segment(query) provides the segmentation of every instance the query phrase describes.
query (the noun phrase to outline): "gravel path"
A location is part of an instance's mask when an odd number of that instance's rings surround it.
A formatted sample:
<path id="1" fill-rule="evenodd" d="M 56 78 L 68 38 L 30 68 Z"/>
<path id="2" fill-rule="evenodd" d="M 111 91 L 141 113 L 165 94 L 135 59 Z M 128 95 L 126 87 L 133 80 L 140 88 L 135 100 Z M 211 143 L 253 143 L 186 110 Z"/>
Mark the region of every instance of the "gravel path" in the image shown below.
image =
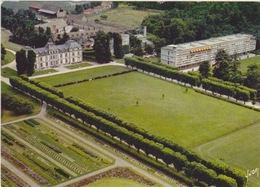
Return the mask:
<path id="1" fill-rule="evenodd" d="M 14 166 L 9 162 L 3 158 L 1 158 L 1 164 L 2 164 L 6 167 L 11 171 L 17 175 L 21 179 L 31 186 L 34 187 L 41 187 L 36 183 L 29 177 L 22 172 Z"/>

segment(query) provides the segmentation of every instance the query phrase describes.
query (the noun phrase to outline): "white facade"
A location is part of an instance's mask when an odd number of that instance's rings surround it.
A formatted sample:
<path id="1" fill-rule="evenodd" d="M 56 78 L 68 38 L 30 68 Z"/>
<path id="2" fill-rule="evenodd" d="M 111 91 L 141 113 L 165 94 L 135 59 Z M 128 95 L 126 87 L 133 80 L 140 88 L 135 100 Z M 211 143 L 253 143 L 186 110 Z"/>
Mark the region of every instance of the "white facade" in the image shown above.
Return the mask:
<path id="1" fill-rule="evenodd" d="M 237 34 L 215 38 L 187 43 L 180 44 L 176 45 L 169 45 L 161 48 L 161 63 L 167 64 L 185 69 L 197 67 L 199 66 L 201 62 L 206 61 L 210 61 L 214 65 L 215 59 L 215 55 L 219 49 L 224 49 L 229 55 L 233 55 L 238 54 L 236 55 L 244 54 L 250 51 L 255 50 L 256 46 L 256 40 L 254 36 L 247 34 Z"/>
<path id="2" fill-rule="evenodd" d="M 40 70 L 58 66 L 72 64 L 82 62 L 82 48 L 78 43 L 73 40 L 68 40 L 65 44 L 61 45 L 56 45 L 56 46 L 50 41 L 42 48 L 37 48 L 33 50 L 36 54 L 35 70 Z"/>

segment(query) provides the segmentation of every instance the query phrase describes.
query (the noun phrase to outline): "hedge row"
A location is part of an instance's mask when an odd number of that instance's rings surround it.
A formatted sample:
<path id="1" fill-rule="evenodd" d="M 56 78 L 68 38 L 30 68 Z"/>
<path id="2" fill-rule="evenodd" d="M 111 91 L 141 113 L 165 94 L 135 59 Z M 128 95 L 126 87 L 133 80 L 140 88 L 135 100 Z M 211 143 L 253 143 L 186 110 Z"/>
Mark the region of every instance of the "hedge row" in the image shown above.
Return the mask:
<path id="1" fill-rule="evenodd" d="M 156 169 L 165 173 L 170 176 L 175 178 L 191 186 L 192 186 L 197 183 L 195 182 L 191 179 L 187 178 L 186 176 L 181 173 L 176 171 L 172 168 L 168 167 L 162 163 L 158 162 L 155 161 L 143 155 L 138 153 L 132 149 L 129 149 L 129 147 L 122 143 L 118 143 L 115 139 L 112 139 L 102 133 L 97 133 L 94 129 L 90 128 L 76 120 L 61 113 L 57 111 L 53 111 L 49 113 L 55 117 L 83 131 L 92 135 L 100 140 L 104 141 L 115 147 L 120 149 L 125 152 L 143 162 L 146 164 L 148 164 Z M 198 185 L 201 186 L 203 185 Z"/>
<path id="2" fill-rule="evenodd" d="M 70 85 L 76 84 L 89 81 L 96 80 L 109 77 L 114 76 L 120 75 L 128 73 L 135 71 L 137 70 L 126 70 L 128 71 L 124 71 L 112 74 L 100 76 L 92 78 L 85 79 L 77 81 L 69 82 L 61 84 L 55 85 L 53 86 L 56 87 L 60 87 Z"/>
<path id="3" fill-rule="evenodd" d="M 217 170 L 217 173 L 226 174 L 226 172 L 242 184 L 244 179 L 244 173 L 237 170 L 233 170 L 227 165 L 214 161 L 210 161 L 204 160 L 195 153 L 189 150 L 187 150 L 183 147 L 171 141 L 161 137 L 151 134 L 145 130 L 136 126 L 135 124 L 125 122 L 121 119 L 117 117 L 112 114 L 97 108 L 89 104 L 87 104 L 80 100 L 72 97 L 66 98 L 66 100 L 79 106 L 88 111 L 90 111 L 99 116 L 115 123 L 120 126 L 125 128 L 130 131 L 134 132 L 134 133 L 142 135 L 144 139 L 140 138 L 139 142 L 145 141 L 145 140 L 151 144 L 155 143 L 158 147 L 155 146 L 154 149 L 159 149 L 163 147 L 165 149 L 162 149 L 163 155 L 153 154 L 156 158 L 156 160 L 158 156 L 164 160 L 166 164 L 170 164 L 171 160 L 176 160 L 174 165 L 177 170 L 179 170 L 183 167 L 187 167 L 187 162 L 194 162 L 202 163 L 206 166 L 211 169 Z M 165 156 L 167 152 L 172 154 L 180 158 L 174 158 Z M 151 152 L 152 148 L 148 146 L 148 148 Z M 142 147 L 141 143 L 139 147 Z M 240 176 L 236 176 L 237 173 Z"/>
<path id="4" fill-rule="evenodd" d="M 215 82 L 228 86 L 242 90 L 247 91 L 250 93 L 250 98 L 251 100 L 255 100 L 256 99 L 257 91 L 257 90 L 250 88 L 247 87 L 239 84 L 237 83 L 230 82 L 221 80 L 222 79 L 218 79 L 214 77 L 210 77 L 207 79 L 213 82 Z"/>
<path id="5" fill-rule="evenodd" d="M 140 61 L 145 61 L 146 63 L 150 63 L 155 65 L 167 68 L 173 70 L 179 70 L 179 68 L 177 67 L 166 64 L 164 64 L 160 62 L 153 62 L 147 59 L 140 57 L 136 56 L 134 57 Z"/>
<path id="6" fill-rule="evenodd" d="M 215 81 L 211 79 L 203 79 L 202 82 L 202 86 L 205 90 L 209 90 L 213 92 L 218 93 L 222 95 L 226 95 L 229 97 L 233 97 L 237 100 L 241 100 L 245 102 L 249 100 L 249 99 L 254 100 L 256 99 L 256 90 L 251 89 L 243 86 L 234 85 L 230 84 L 226 84 L 225 82 Z"/>
<path id="7" fill-rule="evenodd" d="M 179 82 L 181 82 L 189 84 L 192 86 L 200 86 L 200 80 L 199 76 L 192 75 L 175 70 L 170 69 L 166 67 L 157 65 L 150 63 L 146 63 L 142 61 L 141 62 L 138 58 L 130 57 L 126 57 L 125 60 L 125 65 L 128 66 L 134 67 L 138 69 L 140 69 L 147 72 L 152 73 L 168 78 L 176 80 Z"/>
<path id="8" fill-rule="evenodd" d="M 195 186 L 206 187 L 209 185 L 206 183 L 212 184 L 219 186 L 232 187 L 237 185 L 235 180 L 231 178 L 221 174 L 217 175 L 215 171 L 207 168 L 201 164 L 194 162 L 188 163 L 184 173 L 182 172 L 176 172 L 175 168 L 169 167 L 166 162 L 167 166 L 161 162 L 157 162 L 150 158 L 138 153 L 132 149 L 129 149 L 126 145 L 121 143 L 119 145 L 116 140 L 109 138 L 102 133 L 98 133 L 76 120 L 64 115 L 59 112 L 53 111 L 51 115 L 65 122 L 70 124 L 75 127 L 80 129 L 98 138 L 99 139 L 111 144 L 113 146 L 120 149 L 141 161 L 155 168 L 155 169 L 163 172 L 170 176 L 183 182 L 190 186 Z M 170 149 L 165 149 L 164 152 L 169 152 L 172 157 L 174 157 L 174 155 Z M 177 163 L 173 164 L 176 168 Z M 187 178 L 188 175 L 191 178 Z M 203 181 L 207 181 L 207 183 L 203 182 Z"/>
<path id="9" fill-rule="evenodd" d="M 195 74 L 185 73 L 180 72 L 171 68 L 167 65 L 165 65 L 157 63 L 150 63 L 147 61 L 141 58 L 137 57 L 129 57 L 125 58 L 125 64 L 128 66 L 134 67 L 141 70 L 154 73 L 155 74 L 168 78 L 176 80 L 179 82 L 187 83 L 191 85 L 192 86 L 200 86 L 201 82 L 203 84 L 203 88 L 211 91 L 216 93 L 223 94 L 229 96 L 231 96 L 238 100 L 248 101 L 250 99 L 254 101 L 256 98 L 257 91 L 253 89 L 240 85 L 230 82 L 225 82 L 222 80 L 212 77 L 208 79 L 204 79 L 201 81 L 198 75 Z"/>
<path id="10" fill-rule="evenodd" d="M 50 85 L 43 82 L 38 81 L 38 80 L 31 79 L 28 81 L 32 84 L 36 85 L 36 86 L 48 91 L 62 98 L 64 98 L 64 95 L 62 91 L 61 90 L 54 87 Z"/>
<path id="11" fill-rule="evenodd" d="M 246 107 L 244 108 L 252 109 L 256 111 L 260 112 L 260 109 L 256 108 L 252 106 L 248 106 L 241 103 L 236 102 L 232 100 L 230 100 L 226 98 L 216 95 L 210 94 L 212 93 L 208 93 L 206 92 L 201 90 L 195 89 L 196 92 L 212 97 L 223 100 L 224 101 L 229 102 L 236 105 Z"/>
<path id="12" fill-rule="evenodd" d="M 196 159 L 196 162 L 201 162 L 197 164 L 202 164 L 202 159 L 195 154 L 185 154 L 189 151 L 182 150 L 183 153 L 179 152 L 176 152 L 169 147 L 169 148 L 164 144 L 159 143 L 145 137 L 140 134 L 136 133 L 118 125 L 99 116 L 97 116 L 93 113 L 89 112 L 82 108 L 59 97 L 18 78 L 16 77 L 10 79 L 11 85 L 45 101 L 55 107 L 70 115 L 74 115 L 76 119 L 81 119 L 83 123 L 87 122 L 87 123 L 96 127 L 97 131 L 101 130 L 109 134 L 113 137 L 119 137 L 120 141 L 124 141 L 130 146 L 135 146 L 139 153 L 141 148 L 147 155 L 151 154 L 158 158 L 162 159 L 165 163 L 169 164 L 173 164 L 176 170 L 180 171 L 184 171 L 189 173 L 191 177 L 196 179 L 201 180 L 211 185 L 207 179 L 202 180 L 204 175 L 206 171 L 213 168 L 205 167 L 201 167 L 197 168 L 198 165 L 191 165 L 191 159 Z M 218 174 L 209 176 L 211 181 L 215 184 L 217 182 L 216 178 L 219 174 L 223 174 L 229 176 L 232 174 L 238 185 L 239 186 L 243 186 L 246 180 L 245 175 L 241 176 L 239 172 L 235 172 L 238 170 L 232 170 L 228 167 L 223 171 L 222 169 Z M 199 176 L 190 170 L 194 170 L 194 168 L 202 173 Z M 168 142 L 169 146 L 172 143 Z M 204 163 L 210 163 L 209 161 Z M 193 156 L 190 158 L 188 157 Z M 207 165 L 211 166 L 210 164 Z"/>

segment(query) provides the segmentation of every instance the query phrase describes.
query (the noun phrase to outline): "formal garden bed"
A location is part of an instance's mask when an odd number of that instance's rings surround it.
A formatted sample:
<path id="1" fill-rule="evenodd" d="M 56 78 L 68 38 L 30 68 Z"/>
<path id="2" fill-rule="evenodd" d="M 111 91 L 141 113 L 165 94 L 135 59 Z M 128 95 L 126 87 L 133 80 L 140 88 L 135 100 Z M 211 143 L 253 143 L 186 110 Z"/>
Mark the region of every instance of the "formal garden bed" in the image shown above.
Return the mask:
<path id="1" fill-rule="evenodd" d="M 11 163 L 20 170 L 27 175 L 34 181 L 40 185 L 52 186 L 71 179 L 106 167 L 112 164 L 111 162 L 102 157 L 102 153 L 97 154 L 90 149 L 88 145 L 83 145 L 72 139 L 62 136 L 59 131 L 48 127 L 45 122 L 41 120 L 30 119 L 13 124 L 9 124 L 2 126 L 1 136 L 2 144 L 2 157 Z M 16 182 L 20 180 L 12 180 Z"/>

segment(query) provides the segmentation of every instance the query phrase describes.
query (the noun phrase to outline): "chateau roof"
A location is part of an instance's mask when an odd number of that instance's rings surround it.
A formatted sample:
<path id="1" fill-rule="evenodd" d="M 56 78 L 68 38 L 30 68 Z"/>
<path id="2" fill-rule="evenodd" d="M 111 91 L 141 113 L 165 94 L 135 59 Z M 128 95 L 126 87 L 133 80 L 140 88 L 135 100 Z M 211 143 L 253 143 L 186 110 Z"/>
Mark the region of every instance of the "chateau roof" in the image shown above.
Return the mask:
<path id="1" fill-rule="evenodd" d="M 72 40 L 68 40 L 65 44 L 59 45 L 53 45 L 55 44 L 51 41 L 48 42 L 44 47 L 40 48 L 35 48 L 34 51 L 38 54 L 48 54 L 49 51 L 54 51 L 59 50 L 60 52 L 67 51 L 70 49 L 78 48 L 82 48 L 81 47 L 76 41 Z"/>

